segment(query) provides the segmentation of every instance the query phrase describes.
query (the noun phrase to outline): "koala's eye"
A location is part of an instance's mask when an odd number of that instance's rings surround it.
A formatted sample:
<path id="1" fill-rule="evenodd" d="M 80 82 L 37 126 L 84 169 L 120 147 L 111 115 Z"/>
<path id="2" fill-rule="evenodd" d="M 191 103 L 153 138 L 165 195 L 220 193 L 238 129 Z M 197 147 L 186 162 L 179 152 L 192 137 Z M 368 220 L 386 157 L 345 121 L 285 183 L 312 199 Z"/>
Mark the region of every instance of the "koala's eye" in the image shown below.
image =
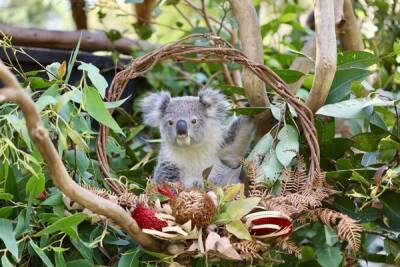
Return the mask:
<path id="1" fill-rule="evenodd" d="M 196 124 L 197 122 L 197 120 L 195 118 L 191 120 L 191 122 L 192 124 Z"/>
<path id="2" fill-rule="evenodd" d="M 169 120 L 168 123 L 168 125 L 172 126 L 173 125 L 173 121 L 171 120 Z"/>

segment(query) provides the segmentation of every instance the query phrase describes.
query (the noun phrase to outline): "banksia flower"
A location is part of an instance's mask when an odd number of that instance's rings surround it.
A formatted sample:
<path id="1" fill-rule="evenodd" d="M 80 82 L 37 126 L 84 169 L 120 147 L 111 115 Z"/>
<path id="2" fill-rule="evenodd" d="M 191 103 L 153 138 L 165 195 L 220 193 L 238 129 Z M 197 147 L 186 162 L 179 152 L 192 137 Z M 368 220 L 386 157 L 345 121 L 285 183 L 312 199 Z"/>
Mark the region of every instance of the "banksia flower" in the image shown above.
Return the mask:
<path id="1" fill-rule="evenodd" d="M 167 184 L 163 183 L 164 184 L 158 184 L 157 187 L 157 191 L 162 195 L 163 195 L 169 199 L 171 199 L 175 197 L 175 194 L 171 187 Z"/>
<path id="2" fill-rule="evenodd" d="M 211 223 L 214 216 L 216 212 L 216 208 L 212 200 L 208 194 L 194 190 L 188 190 L 180 193 L 171 201 L 172 214 L 175 218 L 177 223 L 183 224 L 190 220 L 198 229 Z"/>
<path id="3" fill-rule="evenodd" d="M 141 229 L 152 229 L 160 231 L 163 229 L 161 228 L 168 226 L 167 222 L 159 219 L 155 216 L 157 212 L 151 209 L 147 208 L 140 204 L 138 204 L 131 214 L 132 218 L 136 220 L 137 223 Z"/>
<path id="4" fill-rule="evenodd" d="M 292 228 L 292 221 L 289 217 L 278 211 L 262 211 L 258 212 L 252 213 L 245 216 L 246 226 L 248 227 L 250 234 L 259 239 L 278 237 L 285 237 L 291 234 Z"/>

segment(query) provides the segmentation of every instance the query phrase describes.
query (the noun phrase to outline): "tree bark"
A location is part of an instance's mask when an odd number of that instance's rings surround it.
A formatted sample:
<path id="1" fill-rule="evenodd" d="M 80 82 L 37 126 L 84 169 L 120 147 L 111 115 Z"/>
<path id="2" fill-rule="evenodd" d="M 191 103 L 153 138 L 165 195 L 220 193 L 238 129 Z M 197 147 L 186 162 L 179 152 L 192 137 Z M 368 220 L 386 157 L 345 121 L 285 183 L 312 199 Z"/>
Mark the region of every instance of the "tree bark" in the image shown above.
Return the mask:
<path id="1" fill-rule="evenodd" d="M 354 13 L 352 4 L 352 0 L 341 0 L 344 1 L 343 6 L 343 21 L 337 25 L 337 32 L 340 40 L 343 47 L 343 50 L 348 51 L 360 51 L 364 50 L 364 45 L 361 36 L 357 19 Z"/>
<path id="2" fill-rule="evenodd" d="M 23 28 L 0 23 L 0 32 L 3 32 L 7 36 L 12 36 L 11 44 L 21 46 L 47 48 L 70 50 L 75 48 L 80 38 L 81 38 L 80 49 L 83 51 L 87 51 L 91 52 L 96 51 L 117 51 L 121 53 L 130 55 L 134 50 L 153 49 L 157 47 L 157 46 L 144 41 L 134 40 L 126 38 L 122 38 L 113 42 L 109 40 L 104 32 L 93 32 L 85 30 L 75 31 L 61 31 L 45 30 L 34 28 Z"/>
<path id="3" fill-rule="evenodd" d="M 78 30 L 88 29 L 87 18 L 87 16 L 85 8 L 86 5 L 85 0 L 70 0 L 71 10 L 72 10 L 72 14 L 76 27 L 77 31 Z"/>
<path id="4" fill-rule="evenodd" d="M 239 27 L 240 41 L 243 52 L 248 58 L 257 62 L 263 65 L 264 59 L 263 47 L 260 28 L 257 14 L 251 0 L 230 0 L 233 14 L 237 22 Z M 242 76 L 244 88 L 249 101 L 250 105 L 254 107 L 269 107 L 270 105 L 266 92 L 264 82 L 261 80 L 249 70 L 245 68 Z M 269 110 L 255 116 L 256 118 L 257 130 L 256 137 L 259 138 L 272 128 L 272 117 Z"/>
<path id="5" fill-rule="evenodd" d="M 291 70 L 301 71 L 304 75 L 297 81 L 288 85 L 292 92 L 295 94 L 299 88 L 300 88 L 304 81 L 305 77 L 310 71 L 314 66 L 314 62 L 316 54 L 316 43 L 315 36 L 314 36 L 309 40 L 307 41 L 301 51 L 301 53 L 305 55 L 304 57 L 297 57 L 292 63 L 290 67 Z"/>
<path id="6" fill-rule="evenodd" d="M 156 0 L 145 0 L 141 3 L 137 4 L 134 5 L 136 14 L 137 22 L 137 26 L 140 27 L 145 26 L 149 26 L 151 23 L 151 17 L 153 8 L 156 3 Z"/>
<path id="7" fill-rule="evenodd" d="M 306 102 L 307 106 L 314 112 L 316 111 L 324 104 L 329 92 L 336 71 L 337 51 L 335 27 L 334 1 L 330 0 L 316 0 L 314 9 L 316 34 L 316 53 L 315 76 L 312 88 Z"/>

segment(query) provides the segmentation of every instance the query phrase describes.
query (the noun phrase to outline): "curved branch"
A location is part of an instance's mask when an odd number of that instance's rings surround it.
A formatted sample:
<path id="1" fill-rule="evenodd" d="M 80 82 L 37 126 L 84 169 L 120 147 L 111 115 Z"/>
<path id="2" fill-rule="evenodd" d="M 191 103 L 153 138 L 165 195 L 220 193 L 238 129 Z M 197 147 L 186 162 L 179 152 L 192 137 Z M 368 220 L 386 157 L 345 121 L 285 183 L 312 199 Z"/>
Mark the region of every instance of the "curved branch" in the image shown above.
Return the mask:
<path id="1" fill-rule="evenodd" d="M 144 247 L 154 250 L 160 250 L 162 245 L 141 231 L 136 222 L 122 207 L 112 202 L 102 198 L 78 185 L 69 175 L 50 138 L 48 132 L 44 127 L 33 101 L 26 91 L 21 88 L 16 78 L 0 59 L 0 78 L 7 87 L 0 89 L 0 102 L 9 101 L 16 103 L 21 109 L 25 118 L 26 124 L 30 137 L 42 155 L 52 177 L 54 184 L 68 197 L 97 214 L 106 216 L 112 220 L 121 227 L 137 242 Z"/>
<path id="2" fill-rule="evenodd" d="M 316 0 L 314 10 L 316 34 L 316 55 L 315 76 L 312 88 L 306 102 L 307 106 L 314 112 L 320 108 L 324 104 L 333 81 L 336 70 L 337 56 L 336 38 L 335 27 L 334 1 L 330 0 Z"/>
<path id="3" fill-rule="evenodd" d="M 259 23 L 256 11 L 251 0 L 230 0 L 233 14 L 238 24 L 239 28 L 241 46 L 244 53 L 248 58 L 263 65 L 264 59 L 263 47 Z M 251 106 L 258 107 L 266 107 L 270 106 L 269 100 L 267 96 L 264 83 L 250 70 L 246 68 L 244 68 L 242 79 L 245 91 Z M 272 124 L 271 115 L 269 111 L 256 115 L 257 131 L 257 137 L 260 137 L 272 128 Z"/>

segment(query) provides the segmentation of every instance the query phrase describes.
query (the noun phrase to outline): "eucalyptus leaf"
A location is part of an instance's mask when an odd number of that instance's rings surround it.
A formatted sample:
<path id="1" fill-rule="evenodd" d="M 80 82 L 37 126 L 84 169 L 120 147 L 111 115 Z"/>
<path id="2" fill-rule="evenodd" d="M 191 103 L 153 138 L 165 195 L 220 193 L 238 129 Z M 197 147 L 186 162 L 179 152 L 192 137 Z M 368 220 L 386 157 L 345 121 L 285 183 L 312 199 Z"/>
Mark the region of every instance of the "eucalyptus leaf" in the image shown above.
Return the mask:
<path id="1" fill-rule="evenodd" d="M 252 197 L 250 198 L 242 199 L 229 202 L 226 205 L 225 211 L 229 216 L 232 220 L 238 220 L 255 208 L 258 204 L 261 198 L 257 197 Z"/>
<path id="2" fill-rule="evenodd" d="M 95 119 L 110 128 L 117 133 L 123 134 L 122 130 L 117 123 L 110 114 L 106 108 L 105 105 L 97 91 L 92 87 L 85 87 L 83 92 L 83 101 L 84 107 L 89 114 Z"/>
<path id="3" fill-rule="evenodd" d="M 34 240 L 30 240 L 29 243 L 32 248 L 40 258 L 44 264 L 48 267 L 54 267 L 54 266 L 48 257 L 42 250 L 41 248 L 36 245 L 33 241 Z"/>
<path id="4" fill-rule="evenodd" d="M 318 263 L 325 267 L 338 267 L 342 261 L 343 257 L 342 253 L 339 248 L 335 247 L 327 247 L 323 248 L 319 248 L 316 250 L 316 254 Z"/>
<path id="5" fill-rule="evenodd" d="M 106 93 L 106 89 L 108 86 L 108 84 L 104 77 L 100 74 L 100 70 L 95 66 L 91 63 L 87 63 L 81 62 L 80 66 L 77 68 L 80 70 L 86 71 L 90 80 L 94 86 L 98 91 L 100 94 L 102 98 L 104 98 Z"/>
<path id="6" fill-rule="evenodd" d="M 277 158 L 281 164 L 285 167 L 287 167 L 291 162 L 294 157 L 298 154 L 299 150 L 299 145 L 298 134 L 297 129 L 290 125 L 285 125 L 280 131 L 278 134 L 278 138 L 279 142 L 277 143 L 276 150 L 276 154 Z"/>
<path id="7" fill-rule="evenodd" d="M 13 231 L 13 227 L 10 221 L 5 219 L 0 219 L 0 238 L 3 242 L 7 250 L 19 261 L 18 247 L 16 241 L 15 235 Z"/>
<path id="8" fill-rule="evenodd" d="M 61 218 L 52 224 L 35 234 L 35 236 L 41 236 L 47 234 L 53 233 L 59 231 L 65 231 L 66 229 L 77 225 L 83 221 L 87 218 L 87 214 L 83 213 L 77 213 L 68 217 Z"/>

